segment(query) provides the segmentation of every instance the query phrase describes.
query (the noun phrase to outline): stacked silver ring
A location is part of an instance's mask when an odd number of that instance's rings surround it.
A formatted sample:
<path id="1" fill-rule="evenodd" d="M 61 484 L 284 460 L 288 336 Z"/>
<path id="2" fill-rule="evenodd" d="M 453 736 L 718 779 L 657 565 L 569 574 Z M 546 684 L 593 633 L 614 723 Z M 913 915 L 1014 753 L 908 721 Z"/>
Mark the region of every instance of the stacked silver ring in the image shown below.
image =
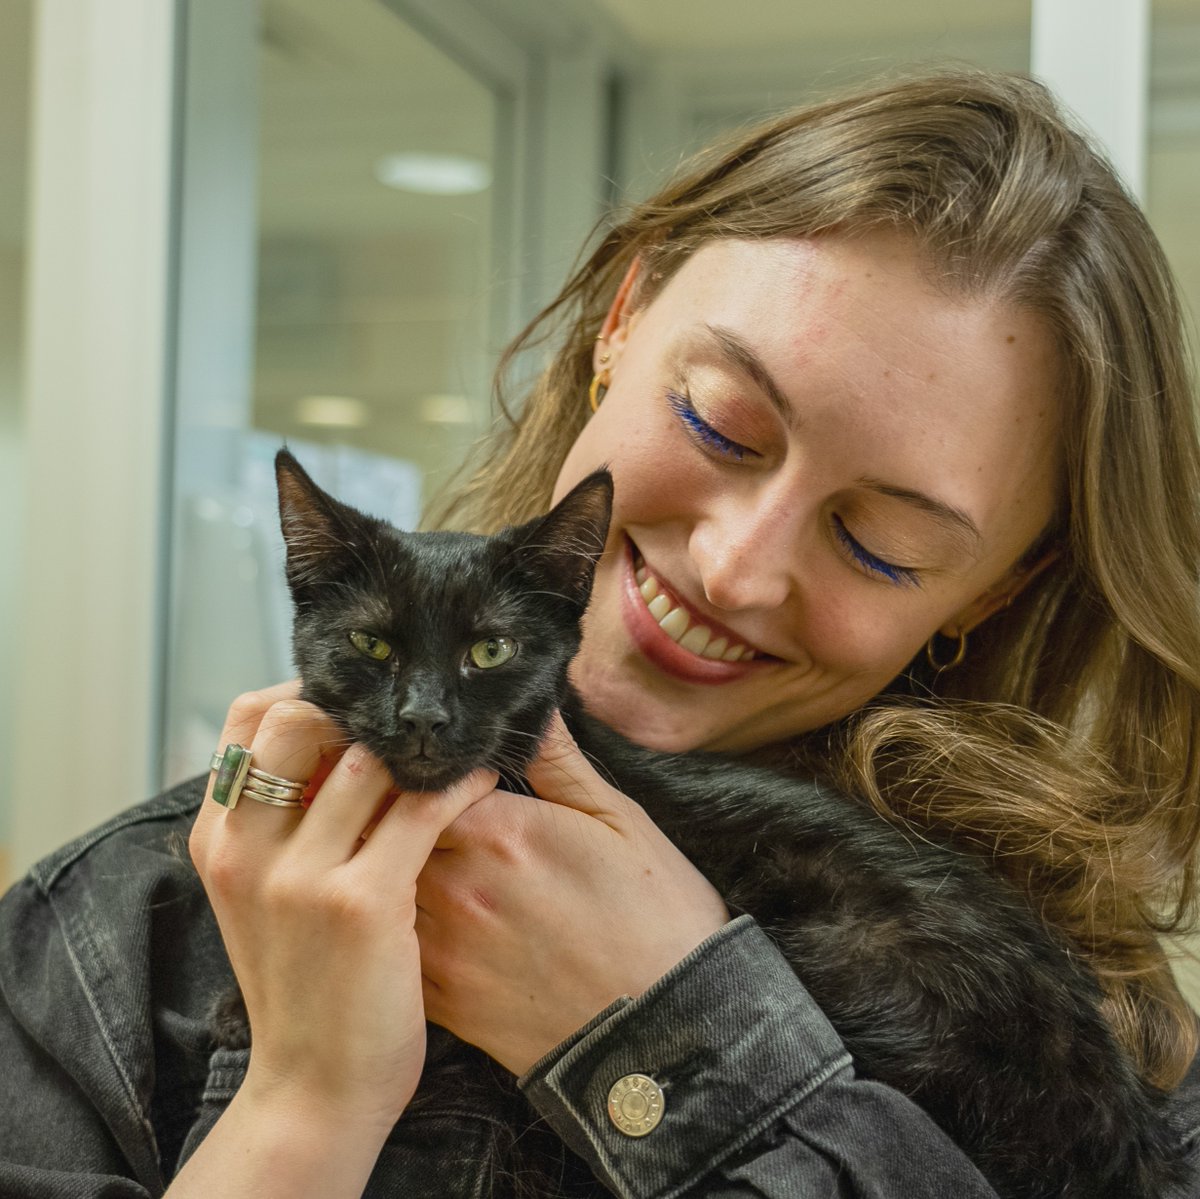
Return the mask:
<path id="1" fill-rule="evenodd" d="M 215 801 L 232 810 L 243 795 L 268 805 L 287 808 L 301 808 L 306 783 L 270 774 L 251 765 L 250 751 L 239 745 L 231 744 L 222 751 L 214 753 L 210 763 L 210 770 L 218 772 L 212 796 Z"/>
<path id="2" fill-rule="evenodd" d="M 242 794 L 260 802 L 282 807 L 300 807 L 305 784 L 270 774 L 252 766 L 248 772 L 248 780 L 243 787 Z"/>

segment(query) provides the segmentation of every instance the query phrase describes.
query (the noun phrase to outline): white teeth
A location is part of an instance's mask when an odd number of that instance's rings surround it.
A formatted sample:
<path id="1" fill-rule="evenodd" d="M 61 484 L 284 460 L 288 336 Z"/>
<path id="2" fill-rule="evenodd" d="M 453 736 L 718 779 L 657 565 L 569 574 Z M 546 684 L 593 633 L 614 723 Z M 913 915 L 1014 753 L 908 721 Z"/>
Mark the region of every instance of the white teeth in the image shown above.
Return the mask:
<path id="1" fill-rule="evenodd" d="M 729 662 L 748 661 L 756 657 L 756 652 L 739 643 L 731 644 L 725 636 L 715 636 L 709 627 L 698 623 L 694 624 L 687 610 L 674 604 L 671 596 L 662 589 L 658 581 L 639 558 L 634 563 L 638 589 L 650 613 L 663 631 L 682 647 L 692 653 L 709 659 Z"/>
<path id="2" fill-rule="evenodd" d="M 687 612 L 680 608 L 674 608 L 664 617 L 659 620 L 659 625 L 667 635 L 678 643 L 687 630 L 689 625 L 689 618 Z"/>
<path id="3" fill-rule="evenodd" d="M 660 622 L 672 608 L 670 598 L 666 595 L 660 593 L 651 600 L 648 604 L 648 609 L 656 621 Z"/>

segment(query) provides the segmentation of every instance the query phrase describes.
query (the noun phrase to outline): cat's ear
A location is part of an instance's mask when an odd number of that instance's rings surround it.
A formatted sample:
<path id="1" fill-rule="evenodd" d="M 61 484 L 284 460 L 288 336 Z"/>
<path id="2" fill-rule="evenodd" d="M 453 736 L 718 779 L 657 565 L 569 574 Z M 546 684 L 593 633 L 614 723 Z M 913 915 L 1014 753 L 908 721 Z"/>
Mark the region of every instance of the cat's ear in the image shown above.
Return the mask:
<path id="1" fill-rule="evenodd" d="M 281 528 L 287 551 L 286 572 L 288 582 L 297 601 L 308 586 L 318 583 L 337 573 L 339 566 L 353 547 L 354 518 L 359 515 L 321 489 L 288 450 L 280 449 L 275 460 Z"/>
<path id="2" fill-rule="evenodd" d="M 613 501 L 613 484 L 610 472 L 603 468 L 584 478 L 545 516 L 514 530 L 518 549 L 532 570 L 545 580 L 549 588 L 582 610 L 586 608 L 590 595 L 596 566 L 606 543 Z"/>

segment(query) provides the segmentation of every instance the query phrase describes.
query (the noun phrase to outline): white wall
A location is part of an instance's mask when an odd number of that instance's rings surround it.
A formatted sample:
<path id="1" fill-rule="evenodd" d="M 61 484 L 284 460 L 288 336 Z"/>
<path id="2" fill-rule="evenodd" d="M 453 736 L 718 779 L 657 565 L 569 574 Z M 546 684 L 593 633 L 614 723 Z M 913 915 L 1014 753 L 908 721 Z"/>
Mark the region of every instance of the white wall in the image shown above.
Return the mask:
<path id="1" fill-rule="evenodd" d="M 172 119 L 174 108 L 174 6 L 161 0 L 41 0 L 36 10 L 28 252 L 24 310 L 24 494 L 16 657 L 12 691 L 18 698 L 13 735 L 11 822 L 14 868 L 19 869 L 77 832 L 146 793 L 150 785 L 151 742 L 155 739 L 154 662 L 158 636 L 165 363 L 168 353 Z"/>
<path id="2" fill-rule="evenodd" d="M 20 399 L 20 370 L 21 304 L 23 280 L 21 247 L 16 245 L 0 245 L 0 887 L 4 886 L 6 872 L 3 849 L 12 833 L 10 772 L 13 752 L 13 732 L 16 715 L 17 693 L 12 683 L 15 677 L 19 572 L 14 568 L 20 557 L 24 479 L 22 455 L 22 413 Z"/>

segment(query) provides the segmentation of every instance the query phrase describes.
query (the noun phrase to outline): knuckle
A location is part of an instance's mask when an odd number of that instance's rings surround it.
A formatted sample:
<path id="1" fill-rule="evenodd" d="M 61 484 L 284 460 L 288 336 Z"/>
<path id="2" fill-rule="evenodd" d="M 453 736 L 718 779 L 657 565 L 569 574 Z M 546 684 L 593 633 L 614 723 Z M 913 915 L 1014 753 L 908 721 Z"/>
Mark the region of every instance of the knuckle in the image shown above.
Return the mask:
<path id="1" fill-rule="evenodd" d="M 264 731 L 276 732 L 292 725 L 299 724 L 310 727 L 314 720 L 321 719 L 324 715 L 319 708 L 309 702 L 296 698 L 279 699 L 268 707 L 262 721 L 262 727 Z"/>
<path id="2" fill-rule="evenodd" d="M 326 920 L 341 931 L 351 933 L 369 931 L 377 922 L 377 904 L 372 894 L 364 888 L 357 888 L 341 882 L 323 888 L 319 905 Z"/>
<path id="3" fill-rule="evenodd" d="M 462 895 L 462 905 L 464 913 L 477 918 L 493 914 L 497 909 L 497 904 L 489 888 L 476 885 L 467 889 Z"/>
<path id="4" fill-rule="evenodd" d="M 355 743 L 348 748 L 342 758 L 341 766 L 351 777 L 367 782 L 386 777 L 390 780 L 390 775 L 380 761 L 362 743 Z"/>
<path id="5" fill-rule="evenodd" d="M 227 846 L 209 846 L 204 855 L 203 864 L 197 863 L 197 867 L 206 889 L 212 894 L 225 898 L 236 896 L 246 888 L 246 874 L 243 865 Z"/>
<path id="6" fill-rule="evenodd" d="M 520 809 L 511 813 L 502 813 L 497 805 L 490 805 L 483 812 L 477 813 L 473 808 L 471 814 L 476 816 L 476 835 L 491 857 L 506 868 L 516 868 L 528 862 L 530 855 L 530 831 Z"/>
<path id="7" fill-rule="evenodd" d="M 257 726 L 270 706 L 269 702 L 261 691 L 249 691 L 237 696 L 229 706 L 226 727 Z"/>
<path id="8" fill-rule="evenodd" d="M 441 879 L 433 888 L 433 895 L 437 910 L 452 917 L 453 927 L 460 929 L 464 926 L 477 926 L 485 922 L 499 907 L 495 890 L 487 884 L 462 878 Z M 439 953 L 444 954 L 450 945 L 456 944 L 454 938 L 445 938 L 439 941 Z"/>

